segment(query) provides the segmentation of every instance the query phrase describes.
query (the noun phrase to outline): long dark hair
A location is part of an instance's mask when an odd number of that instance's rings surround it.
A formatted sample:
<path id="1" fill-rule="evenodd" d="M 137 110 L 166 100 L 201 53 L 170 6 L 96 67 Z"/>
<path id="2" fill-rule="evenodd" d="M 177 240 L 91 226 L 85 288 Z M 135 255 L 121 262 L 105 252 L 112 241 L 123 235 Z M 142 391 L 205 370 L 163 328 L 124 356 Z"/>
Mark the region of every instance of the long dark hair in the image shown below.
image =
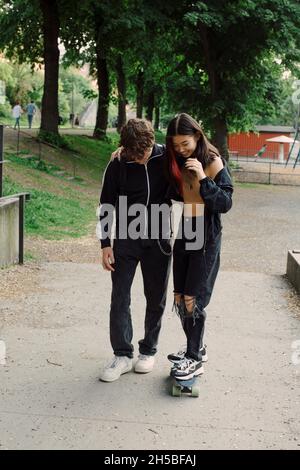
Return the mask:
<path id="1" fill-rule="evenodd" d="M 180 168 L 183 162 L 181 157 L 175 151 L 172 138 L 178 135 L 199 136 L 196 148 L 192 156 L 193 158 L 197 158 L 201 163 L 204 169 L 217 157 L 220 155 L 216 147 L 211 144 L 205 135 L 201 127 L 195 119 L 185 113 L 181 113 L 171 120 L 167 128 L 166 145 L 168 168 L 168 175 L 170 180 L 182 196 L 182 177 Z"/>

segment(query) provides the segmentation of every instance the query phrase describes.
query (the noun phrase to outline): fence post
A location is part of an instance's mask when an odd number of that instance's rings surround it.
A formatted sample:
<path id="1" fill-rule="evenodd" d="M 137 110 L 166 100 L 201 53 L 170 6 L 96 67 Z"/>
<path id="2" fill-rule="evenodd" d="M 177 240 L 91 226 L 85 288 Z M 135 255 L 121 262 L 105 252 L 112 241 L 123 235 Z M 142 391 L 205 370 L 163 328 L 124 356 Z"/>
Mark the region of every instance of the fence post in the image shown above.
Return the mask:
<path id="1" fill-rule="evenodd" d="M 270 186 L 271 182 L 271 166 L 272 162 L 269 162 L 269 179 L 268 183 Z"/>
<path id="2" fill-rule="evenodd" d="M 20 195 L 19 198 L 19 264 L 23 264 L 24 262 L 24 209 L 25 195 Z"/>
<path id="3" fill-rule="evenodd" d="M 20 134 L 20 130 L 18 127 L 17 138 L 17 155 L 19 155 L 19 146 Z"/>
<path id="4" fill-rule="evenodd" d="M 2 164 L 1 162 L 3 162 L 3 156 L 4 140 L 4 126 L 2 125 L 0 125 L 0 198 L 3 196 L 3 163 Z"/>

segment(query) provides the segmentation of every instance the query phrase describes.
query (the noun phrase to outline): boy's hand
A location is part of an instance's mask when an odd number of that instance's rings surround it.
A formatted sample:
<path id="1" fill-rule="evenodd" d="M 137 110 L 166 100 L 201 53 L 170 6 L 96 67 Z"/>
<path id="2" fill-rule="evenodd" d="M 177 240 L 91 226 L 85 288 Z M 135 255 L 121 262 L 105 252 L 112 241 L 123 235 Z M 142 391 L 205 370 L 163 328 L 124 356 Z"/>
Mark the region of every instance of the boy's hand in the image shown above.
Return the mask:
<path id="1" fill-rule="evenodd" d="M 102 265 L 105 270 L 111 271 L 115 271 L 115 270 L 112 266 L 115 262 L 113 251 L 114 250 L 110 247 L 106 247 L 102 249 Z"/>
<path id="2" fill-rule="evenodd" d="M 111 159 L 109 160 L 113 161 L 115 158 L 119 158 L 118 159 L 120 162 L 121 154 L 121 153 L 123 149 L 122 145 L 121 147 L 120 147 L 115 151 L 111 154 Z"/>

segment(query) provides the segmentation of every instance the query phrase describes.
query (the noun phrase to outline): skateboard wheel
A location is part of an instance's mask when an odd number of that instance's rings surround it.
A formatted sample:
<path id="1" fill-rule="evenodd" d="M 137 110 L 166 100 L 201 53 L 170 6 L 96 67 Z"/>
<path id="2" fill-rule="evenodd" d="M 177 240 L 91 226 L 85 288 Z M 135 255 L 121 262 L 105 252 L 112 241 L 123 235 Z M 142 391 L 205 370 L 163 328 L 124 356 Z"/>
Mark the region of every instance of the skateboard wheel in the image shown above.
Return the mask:
<path id="1" fill-rule="evenodd" d="M 199 388 L 197 387 L 192 387 L 191 394 L 192 397 L 199 397 Z"/>
<path id="2" fill-rule="evenodd" d="M 181 395 L 181 389 L 178 387 L 174 385 L 172 387 L 172 396 L 176 397 L 180 397 Z"/>

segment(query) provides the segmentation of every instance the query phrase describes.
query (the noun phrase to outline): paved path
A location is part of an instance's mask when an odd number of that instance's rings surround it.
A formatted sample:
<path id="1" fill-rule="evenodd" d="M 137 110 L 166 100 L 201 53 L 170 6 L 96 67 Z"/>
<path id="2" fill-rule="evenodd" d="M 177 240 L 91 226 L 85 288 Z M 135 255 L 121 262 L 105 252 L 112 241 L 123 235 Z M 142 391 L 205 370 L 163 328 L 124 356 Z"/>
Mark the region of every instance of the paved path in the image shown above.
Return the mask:
<path id="1" fill-rule="evenodd" d="M 147 375 L 128 373 L 115 383 L 108 384 L 97 381 L 101 367 L 110 359 L 108 336 L 108 307 L 110 294 L 110 279 L 96 264 L 46 263 L 41 266 L 39 277 L 40 290 L 17 300 L 8 298 L 2 302 L 3 325 L 1 335 L 5 340 L 8 352 L 7 366 L 0 366 L 0 449 L 188 449 L 257 448 L 300 449 L 300 398 L 299 394 L 300 366 L 292 363 L 292 342 L 300 338 L 300 322 L 289 308 L 284 294 L 289 287 L 281 276 L 252 273 L 222 271 L 218 278 L 214 297 L 208 309 L 207 336 L 209 359 L 202 378 L 199 398 L 172 398 L 169 393 L 167 354 L 184 341 L 178 319 L 171 312 L 171 290 L 161 336 L 160 349 L 155 370 Z M 132 292 L 135 346 L 142 334 L 144 306 L 140 273 L 138 273 Z"/>
<path id="2" fill-rule="evenodd" d="M 7 348 L 7 364 L 0 366 L 0 449 L 231 449 L 300 449 L 300 352 L 292 348 L 300 341 L 299 299 L 284 278 L 287 250 L 299 247 L 300 220 L 299 215 L 300 188 L 259 186 L 242 187 L 236 186 L 233 209 L 223 218 L 224 234 L 221 268 L 212 301 L 208 308 L 206 341 L 208 345 L 209 361 L 202 376 L 200 398 L 172 398 L 169 393 L 169 365 L 165 356 L 185 341 L 178 320 L 171 312 L 172 282 L 169 287 L 168 305 L 164 319 L 156 368 L 148 375 L 128 373 L 115 383 L 107 384 L 98 381 L 100 370 L 110 358 L 108 323 L 108 309 L 110 298 L 110 276 L 99 267 L 98 245 L 85 251 L 85 243 L 76 245 L 77 256 L 63 244 L 62 251 L 66 251 L 66 258 L 61 258 L 61 251 L 44 256 L 49 261 L 0 271 L 0 339 L 5 341 Z M 135 347 L 143 332 L 144 305 L 141 278 L 139 271 L 132 290 Z M 56 262 L 55 253 L 58 258 L 72 262 Z M 87 259 L 92 261 L 85 264 L 78 262 Z M 8 277 L 7 289 L 2 289 Z M 5 296 L 9 289 L 13 297 Z"/>

